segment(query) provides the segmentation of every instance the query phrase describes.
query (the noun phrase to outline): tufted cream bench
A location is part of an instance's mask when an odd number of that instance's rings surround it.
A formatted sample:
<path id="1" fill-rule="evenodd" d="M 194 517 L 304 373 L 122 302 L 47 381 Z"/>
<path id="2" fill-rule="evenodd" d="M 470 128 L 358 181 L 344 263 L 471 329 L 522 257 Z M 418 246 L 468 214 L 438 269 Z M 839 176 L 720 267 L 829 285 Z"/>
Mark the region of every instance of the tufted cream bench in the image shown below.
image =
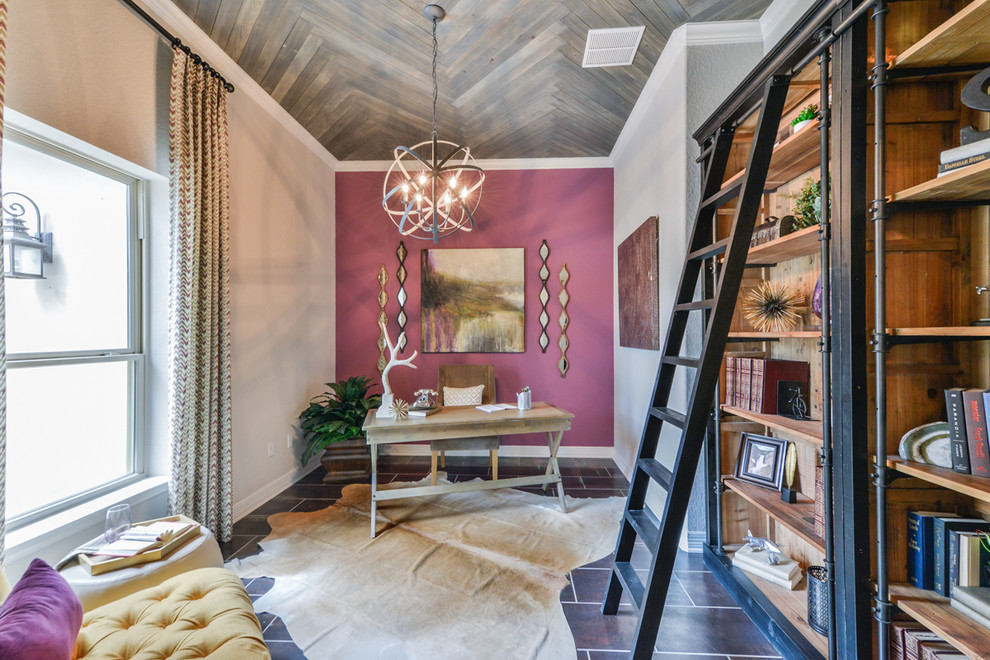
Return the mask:
<path id="1" fill-rule="evenodd" d="M 231 572 L 222 568 L 203 568 L 185 573 L 85 613 L 73 656 L 77 660 L 167 660 L 190 660 L 207 657 L 212 660 L 231 660 L 270 659 L 270 654 L 262 638 L 262 632 L 250 599 L 240 580 Z"/>

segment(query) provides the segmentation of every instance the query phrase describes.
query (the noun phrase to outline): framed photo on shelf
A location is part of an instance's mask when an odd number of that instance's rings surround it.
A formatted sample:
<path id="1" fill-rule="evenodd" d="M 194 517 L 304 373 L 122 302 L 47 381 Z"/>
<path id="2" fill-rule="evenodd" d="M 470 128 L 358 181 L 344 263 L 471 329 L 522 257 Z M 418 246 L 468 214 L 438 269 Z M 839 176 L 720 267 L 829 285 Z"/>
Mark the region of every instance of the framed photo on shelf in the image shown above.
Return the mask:
<path id="1" fill-rule="evenodd" d="M 740 446 L 735 468 L 734 476 L 737 480 L 750 483 L 776 491 L 780 491 L 782 487 L 786 451 L 788 442 L 782 439 L 747 433 L 742 433 Z"/>

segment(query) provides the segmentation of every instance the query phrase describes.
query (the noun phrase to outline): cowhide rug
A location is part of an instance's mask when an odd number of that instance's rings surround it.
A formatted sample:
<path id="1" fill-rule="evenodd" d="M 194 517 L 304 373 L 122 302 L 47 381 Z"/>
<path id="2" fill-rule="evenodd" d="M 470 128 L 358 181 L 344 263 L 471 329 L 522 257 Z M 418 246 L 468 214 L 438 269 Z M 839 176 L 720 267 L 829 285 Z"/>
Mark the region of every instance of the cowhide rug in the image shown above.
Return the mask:
<path id="1" fill-rule="evenodd" d="M 391 501 L 378 505 L 378 537 L 370 539 L 370 485 L 358 484 L 345 487 L 340 501 L 325 510 L 309 513 L 281 513 L 269 517 L 273 532 L 261 542 L 263 553 L 227 564 L 241 577 L 274 577 L 275 586 L 255 603 L 255 609 L 280 615 L 297 645 L 313 660 L 334 658 L 368 660 L 386 656 L 429 660 L 441 658 L 498 658 L 558 660 L 575 657 L 575 645 L 558 598 L 570 570 L 603 557 L 613 550 L 624 503 L 623 498 L 593 499 L 567 498 L 569 513 L 560 512 L 558 499 L 510 489 L 471 492 Z"/>

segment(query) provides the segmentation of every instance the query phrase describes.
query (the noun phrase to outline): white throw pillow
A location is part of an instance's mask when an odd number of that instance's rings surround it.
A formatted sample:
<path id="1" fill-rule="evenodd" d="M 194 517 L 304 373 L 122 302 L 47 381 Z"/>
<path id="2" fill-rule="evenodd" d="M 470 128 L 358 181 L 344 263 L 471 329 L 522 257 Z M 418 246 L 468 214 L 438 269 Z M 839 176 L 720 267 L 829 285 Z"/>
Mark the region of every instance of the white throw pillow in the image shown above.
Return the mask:
<path id="1" fill-rule="evenodd" d="M 476 386 L 464 388 L 444 387 L 443 390 L 445 406 L 462 406 L 473 405 L 477 406 L 482 404 L 482 394 L 485 386 L 481 384 Z"/>

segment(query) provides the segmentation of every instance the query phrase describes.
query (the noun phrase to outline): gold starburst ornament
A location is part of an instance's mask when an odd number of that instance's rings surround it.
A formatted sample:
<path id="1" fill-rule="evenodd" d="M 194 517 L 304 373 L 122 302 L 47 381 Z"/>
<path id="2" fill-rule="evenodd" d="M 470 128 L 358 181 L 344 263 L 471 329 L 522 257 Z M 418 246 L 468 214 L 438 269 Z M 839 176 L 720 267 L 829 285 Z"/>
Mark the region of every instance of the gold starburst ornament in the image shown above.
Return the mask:
<path id="1" fill-rule="evenodd" d="M 779 332 L 792 330 L 799 325 L 803 313 L 807 311 L 805 305 L 805 296 L 782 283 L 763 281 L 761 284 L 746 294 L 742 306 L 745 318 L 751 323 L 756 330 L 763 332 Z"/>

